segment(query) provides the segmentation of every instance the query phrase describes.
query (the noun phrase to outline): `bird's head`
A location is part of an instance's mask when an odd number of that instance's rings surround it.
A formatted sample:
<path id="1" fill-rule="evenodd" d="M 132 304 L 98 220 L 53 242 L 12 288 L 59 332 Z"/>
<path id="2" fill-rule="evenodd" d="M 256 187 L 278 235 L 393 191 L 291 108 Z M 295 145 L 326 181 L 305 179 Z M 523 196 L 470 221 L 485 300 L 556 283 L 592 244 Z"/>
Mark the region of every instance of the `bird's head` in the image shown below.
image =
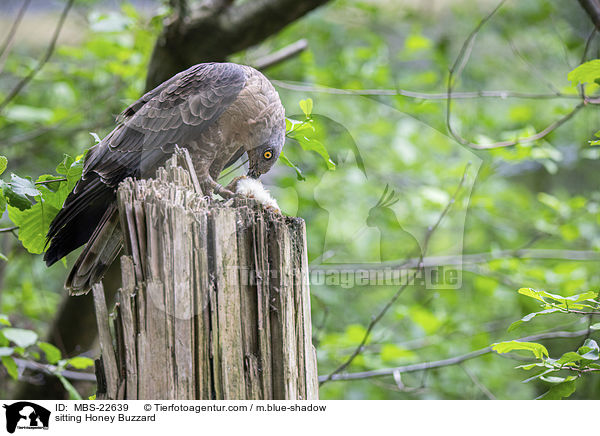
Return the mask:
<path id="1" fill-rule="evenodd" d="M 279 157 L 285 141 L 285 123 L 279 123 L 272 129 L 271 133 L 267 139 L 259 145 L 247 150 L 249 161 L 249 167 L 248 176 L 256 179 L 261 175 L 267 173 L 275 163 Z"/>

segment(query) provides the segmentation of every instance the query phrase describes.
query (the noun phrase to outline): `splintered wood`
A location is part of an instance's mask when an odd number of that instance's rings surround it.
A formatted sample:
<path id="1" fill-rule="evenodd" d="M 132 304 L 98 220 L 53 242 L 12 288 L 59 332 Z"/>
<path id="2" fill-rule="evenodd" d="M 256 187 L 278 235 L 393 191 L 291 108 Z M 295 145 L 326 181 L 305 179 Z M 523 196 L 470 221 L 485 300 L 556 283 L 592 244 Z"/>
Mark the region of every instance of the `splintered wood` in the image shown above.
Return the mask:
<path id="1" fill-rule="evenodd" d="M 237 198 L 228 202 L 211 201 L 202 197 L 187 170 L 177 166 L 177 156 L 158 170 L 156 180 L 124 180 L 118 191 L 119 209 L 125 237 L 125 255 L 121 256 L 122 282 L 112 316 L 113 330 L 111 334 L 102 284 L 94 287 L 102 357 L 97 361 L 98 399 L 318 399 L 316 358 L 312 343 L 305 228 L 303 220 L 284 216 L 265 209 L 251 200 Z"/>

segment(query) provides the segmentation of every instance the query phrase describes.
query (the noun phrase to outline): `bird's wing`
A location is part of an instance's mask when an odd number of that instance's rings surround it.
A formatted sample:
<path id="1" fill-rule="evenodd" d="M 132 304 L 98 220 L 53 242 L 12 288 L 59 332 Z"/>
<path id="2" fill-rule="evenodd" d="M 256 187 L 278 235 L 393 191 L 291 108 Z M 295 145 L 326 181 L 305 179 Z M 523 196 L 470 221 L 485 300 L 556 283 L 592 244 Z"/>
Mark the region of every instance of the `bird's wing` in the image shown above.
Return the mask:
<path id="1" fill-rule="evenodd" d="M 216 120 L 231 105 L 245 85 L 246 78 L 243 69 L 237 64 L 200 64 L 180 73 L 145 95 L 126 109 L 121 115 L 122 123 L 98 147 L 85 163 L 84 175 L 90 171 L 94 171 L 109 185 L 114 186 L 134 171 L 152 167 L 170 145 L 177 144 L 184 145 L 195 138 Z"/>
<path id="2" fill-rule="evenodd" d="M 120 124 L 99 143 L 91 149 L 86 156 L 82 177 L 66 200 L 64 206 L 52 222 L 47 236 L 50 244 L 44 258 L 49 266 L 89 240 L 102 219 L 106 210 L 115 199 L 115 189 L 121 181 L 130 176 L 139 177 L 145 169 L 151 169 L 168 157 L 167 152 L 173 144 L 184 145 L 194 139 L 220 117 L 236 98 L 245 85 L 246 77 L 241 66 L 233 64 L 199 64 L 177 75 L 146 94 L 123 112 Z"/>

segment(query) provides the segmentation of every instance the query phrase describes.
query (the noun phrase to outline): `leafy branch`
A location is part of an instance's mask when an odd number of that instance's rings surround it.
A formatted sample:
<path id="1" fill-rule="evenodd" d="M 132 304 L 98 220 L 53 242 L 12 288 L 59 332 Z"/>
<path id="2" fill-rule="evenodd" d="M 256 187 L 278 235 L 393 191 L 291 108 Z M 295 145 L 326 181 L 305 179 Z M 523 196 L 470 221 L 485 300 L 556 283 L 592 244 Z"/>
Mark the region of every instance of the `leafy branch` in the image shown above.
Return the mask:
<path id="1" fill-rule="evenodd" d="M 456 365 L 466 361 L 472 359 L 494 352 L 493 346 L 490 346 L 461 355 L 445 359 L 389 368 L 385 368 L 374 370 L 342 374 L 327 375 L 318 377 L 320 382 L 330 381 L 360 380 L 387 376 L 404 373 L 416 372 Z M 514 341 L 523 342 L 536 341 L 554 339 L 583 337 L 589 333 L 588 329 L 571 332 L 569 331 L 559 331 L 543 333 L 520 338 Z"/>
<path id="2" fill-rule="evenodd" d="M 0 180 L 0 214 L 7 209 L 9 218 L 14 225 L 0 229 L 0 233 L 13 233 L 19 229 L 18 238 L 30 253 L 38 254 L 43 252 L 46 244 L 46 234 L 51 221 L 61 208 L 66 198 L 80 178 L 83 170 L 83 155 L 76 159 L 67 155 L 55 170 L 60 176 L 48 175 L 42 175 L 34 182 L 29 178 L 23 178 L 11 173 L 10 182 Z M 0 176 L 6 170 L 8 163 L 6 157 L 0 156 Z"/>
<path id="3" fill-rule="evenodd" d="M 66 368 L 70 367 L 80 371 L 94 365 L 94 361 L 87 357 L 79 356 L 65 359 L 59 349 L 50 343 L 39 341 L 37 333 L 28 329 L 13 328 L 7 316 L 0 314 L 0 361 L 11 378 L 16 380 L 20 378 L 24 369 L 32 369 L 57 377 L 69 394 L 70 399 L 79 400 L 83 399 L 68 379 L 94 381 L 95 377 L 91 374 L 77 372 Z M 40 363 L 41 357 L 41 351 L 47 363 Z"/>
<path id="4" fill-rule="evenodd" d="M 557 359 L 550 358 L 549 352 L 545 346 L 536 342 L 507 341 L 493 344 L 492 348 L 499 353 L 504 353 L 516 350 L 525 350 L 533 353 L 538 362 L 521 365 L 517 367 L 524 370 L 543 369 L 540 373 L 525 380 L 525 382 L 538 379 L 551 384 L 551 389 L 539 398 L 558 399 L 570 396 L 576 390 L 575 381 L 583 375 L 600 371 L 600 364 L 596 363 L 600 357 L 600 348 L 595 340 L 589 337 L 590 333 L 600 329 L 600 323 L 593 324 L 589 323 L 584 344 L 576 350 L 567 352 Z M 549 315 L 555 313 L 570 313 L 587 316 L 600 315 L 600 303 L 597 299 L 598 292 L 590 291 L 568 297 L 530 288 L 521 288 L 518 292 L 541 303 L 543 310 L 529 314 L 509 326 L 509 331 L 518 327 L 524 322 L 528 322 L 537 317 Z M 562 377 L 561 372 L 573 373 Z"/>

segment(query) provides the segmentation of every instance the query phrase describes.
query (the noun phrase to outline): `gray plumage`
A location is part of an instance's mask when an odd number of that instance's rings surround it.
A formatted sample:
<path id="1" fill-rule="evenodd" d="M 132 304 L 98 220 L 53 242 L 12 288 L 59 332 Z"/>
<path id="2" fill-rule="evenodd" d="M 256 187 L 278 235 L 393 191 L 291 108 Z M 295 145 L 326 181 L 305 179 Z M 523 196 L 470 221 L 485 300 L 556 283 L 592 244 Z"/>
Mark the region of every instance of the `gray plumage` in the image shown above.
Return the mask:
<path id="1" fill-rule="evenodd" d="M 247 153 L 249 161 L 249 176 L 256 178 L 269 170 L 278 158 L 285 140 L 285 119 L 284 110 L 277 93 L 270 82 L 259 72 L 251 67 L 228 63 L 210 63 L 196 65 L 176 75 L 143 96 L 127 108 L 118 118 L 118 126 L 95 146 L 91 148 L 86 156 L 82 177 L 66 200 L 62 209 L 51 224 L 48 234 L 49 247 L 43 259 L 51 265 L 78 247 L 86 243 L 86 247 L 77 260 L 68 278 L 65 286 L 74 294 L 86 292 L 92 284 L 100 280 L 121 249 L 122 242 L 116 205 L 116 190 L 120 182 L 128 177 L 144 178 L 153 175 L 155 169 L 166 161 L 177 145 L 188 148 L 200 183 L 205 196 L 215 192 L 226 198 L 234 194 L 216 182 L 222 170 L 237 160 L 243 153 Z"/>

